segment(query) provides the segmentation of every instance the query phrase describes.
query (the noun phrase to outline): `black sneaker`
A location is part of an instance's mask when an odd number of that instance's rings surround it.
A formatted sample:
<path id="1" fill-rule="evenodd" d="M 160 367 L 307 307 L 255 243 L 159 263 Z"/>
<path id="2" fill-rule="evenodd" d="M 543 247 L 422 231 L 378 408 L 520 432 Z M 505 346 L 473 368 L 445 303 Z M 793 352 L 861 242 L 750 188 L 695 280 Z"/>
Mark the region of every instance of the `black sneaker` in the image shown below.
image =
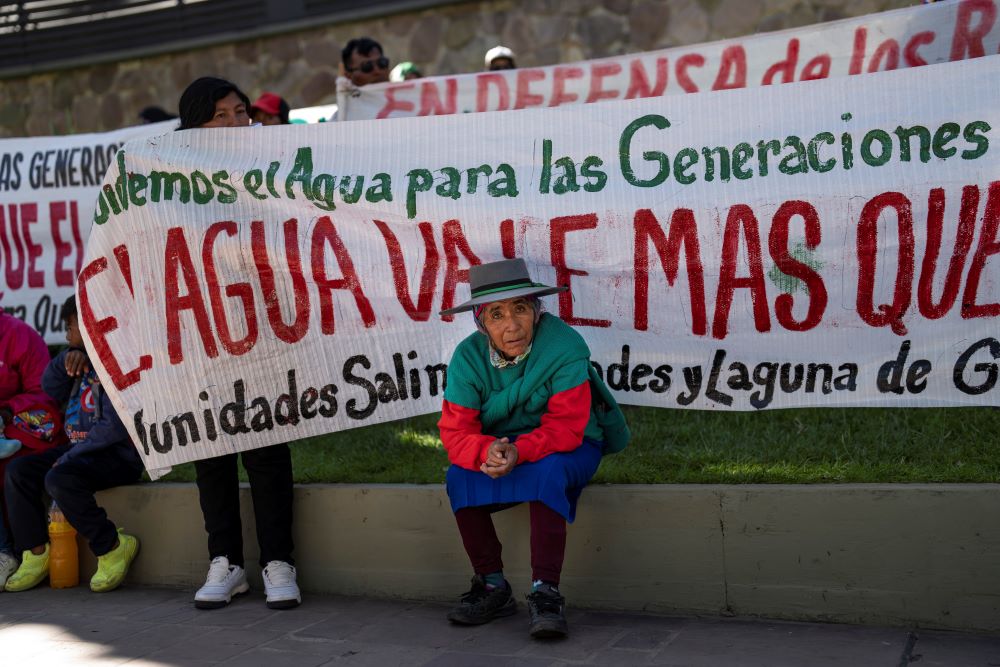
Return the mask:
<path id="1" fill-rule="evenodd" d="M 538 589 L 526 596 L 530 615 L 529 630 L 530 635 L 535 638 L 549 638 L 566 637 L 568 633 L 568 628 L 564 613 L 565 600 L 556 588 L 544 582 Z"/>
<path id="2" fill-rule="evenodd" d="M 477 625 L 486 623 L 496 618 L 510 615 L 516 613 L 516 602 L 513 597 L 510 585 L 506 581 L 503 588 L 487 588 L 484 577 L 480 575 L 475 575 L 472 580 L 471 589 L 464 594 L 459 605 L 451 610 L 447 615 L 448 620 L 456 624 L 469 625 Z"/>

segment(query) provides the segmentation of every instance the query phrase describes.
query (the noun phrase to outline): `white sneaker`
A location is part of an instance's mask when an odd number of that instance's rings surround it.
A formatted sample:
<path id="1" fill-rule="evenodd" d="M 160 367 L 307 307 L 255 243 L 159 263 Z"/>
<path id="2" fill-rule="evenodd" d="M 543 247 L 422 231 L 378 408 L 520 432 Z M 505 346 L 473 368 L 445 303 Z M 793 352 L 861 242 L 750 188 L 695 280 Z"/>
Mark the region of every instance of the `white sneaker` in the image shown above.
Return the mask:
<path id="1" fill-rule="evenodd" d="M 0 591 L 3 590 L 7 580 L 19 567 L 19 563 L 13 555 L 5 552 L 0 552 Z"/>
<path id="2" fill-rule="evenodd" d="M 210 565 L 205 584 L 195 593 L 195 606 L 200 609 L 211 609 L 224 607 L 230 602 L 233 596 L 245 593 L 249 590 L 245 571 L 242 567 L 230 564 L 227 557 L 221 556 L 213 559 Z"/>
<path id="3" fill-rule="evenodd" d="M 301 602 L 301 596 L 296 581 L 296 569 L 288 563 L 283 561 L 274 560 L 267 563 L 262 573 L 266 594 L 266 605 L 272 609 L 289 609 L 298 606 Z"/>

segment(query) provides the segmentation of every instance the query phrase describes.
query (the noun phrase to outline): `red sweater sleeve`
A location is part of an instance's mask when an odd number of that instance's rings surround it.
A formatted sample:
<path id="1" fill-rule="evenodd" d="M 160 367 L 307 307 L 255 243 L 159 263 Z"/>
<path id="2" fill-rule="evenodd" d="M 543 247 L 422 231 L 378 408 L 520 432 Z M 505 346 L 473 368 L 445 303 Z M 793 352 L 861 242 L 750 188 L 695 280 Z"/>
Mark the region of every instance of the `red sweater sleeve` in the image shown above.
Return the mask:
<path id="1" fill-rule="evenodd" d="M 541 425 L 529 433 L 517 437 L 518 463 L 537 461 L 552 453 L 572 451 L 582 444 L 583 435 L 590 417 L 591 395 L 589 381 L 586 380 L 578 386 L 552 395 L 547 402 L 547 408 L 541 419 Z"/>
<path id="2" fill-rule="evenodd" d="M 438 424 L 442 442 L 453 465 L 479 472 L 481 464 L 486 460 L 486 453 L 494 438 L 482 433 L 482 427 L 479 417 L 480 411 L 443 400 L 442 416 Z"/>

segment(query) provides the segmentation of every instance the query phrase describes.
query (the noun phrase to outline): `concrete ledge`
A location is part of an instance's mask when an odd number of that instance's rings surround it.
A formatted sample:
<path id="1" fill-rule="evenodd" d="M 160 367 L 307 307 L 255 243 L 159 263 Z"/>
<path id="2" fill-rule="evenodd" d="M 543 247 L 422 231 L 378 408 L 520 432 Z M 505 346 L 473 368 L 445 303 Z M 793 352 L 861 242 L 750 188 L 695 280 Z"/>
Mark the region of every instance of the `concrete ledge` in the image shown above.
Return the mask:
<path id="1" fill-rule="evenodd" d="M 777 618 L 1000 631 L 1000 485 L 830 485 L 808 486 L 623 485 L 590 487 L 582 495 L 577 522 L 571 526 L 562 588 L 573 606 L 686 613 L 757 615 Z M 300 583 L 305 591 L 397 598 L 452 599 L 465 588 L 470 572 L 443 487 L 436 485 L 305 485 L 296 487 L 295 541 Z M 200 586 L 207 568 L 206 540 L 195 487 L 187 484 L 148 484 L 105 491 L 98 496 L 114 521 L 142 539 L 142 550 L 129 577 L 135 583 L 191 587 Z M 504 542 L 506 570 L 520 594 L 529 580 L 527 508 L 519 507 L 496 515 L 498 532 Z M 260 584 L 249 488 L 242 489 L 246 556 L 252 581 Z M 94 571 L 94 559 L 85 548 L 84 574 Z"/>

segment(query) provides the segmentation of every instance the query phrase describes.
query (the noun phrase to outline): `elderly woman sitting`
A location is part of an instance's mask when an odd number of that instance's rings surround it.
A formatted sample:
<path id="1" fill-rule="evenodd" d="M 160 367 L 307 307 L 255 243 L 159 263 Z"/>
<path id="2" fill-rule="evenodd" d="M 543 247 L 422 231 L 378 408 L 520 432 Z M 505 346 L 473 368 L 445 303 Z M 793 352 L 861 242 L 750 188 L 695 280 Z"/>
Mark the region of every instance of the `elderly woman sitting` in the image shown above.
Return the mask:
<path id="1" fill-rule="evenodd" d="M 490 514 L 527 501 L 530 507 L 532 591 L 527 597 L 530 616 L 529 633 L 535 637 L 554 637 L 567 635 L 563 598 L 558 589 L 566 542 L 566 523 L 574 521 L 577 500 L 599 465 L 602 455 L 623 449 L 630 438 L 621 411 L 590 363 L 590 350 L 580 335 L 557 317 L 542 312 L 539 297 L 567 289 L 532 283 L 523 259 L 511 259 L 470 268 L 471 300 L 441 314 L 473 311 L 478 331 L 460 342 L 449 365 L 440 429 L 442 441 L 452 463 L 447 474 L 447 489 L 460 533 L 474 570 L 471 589 L 447 616 L 452 623 L 476 625 L 516 612 L 512 591 L 502 572 L 501 547 Z"/>

